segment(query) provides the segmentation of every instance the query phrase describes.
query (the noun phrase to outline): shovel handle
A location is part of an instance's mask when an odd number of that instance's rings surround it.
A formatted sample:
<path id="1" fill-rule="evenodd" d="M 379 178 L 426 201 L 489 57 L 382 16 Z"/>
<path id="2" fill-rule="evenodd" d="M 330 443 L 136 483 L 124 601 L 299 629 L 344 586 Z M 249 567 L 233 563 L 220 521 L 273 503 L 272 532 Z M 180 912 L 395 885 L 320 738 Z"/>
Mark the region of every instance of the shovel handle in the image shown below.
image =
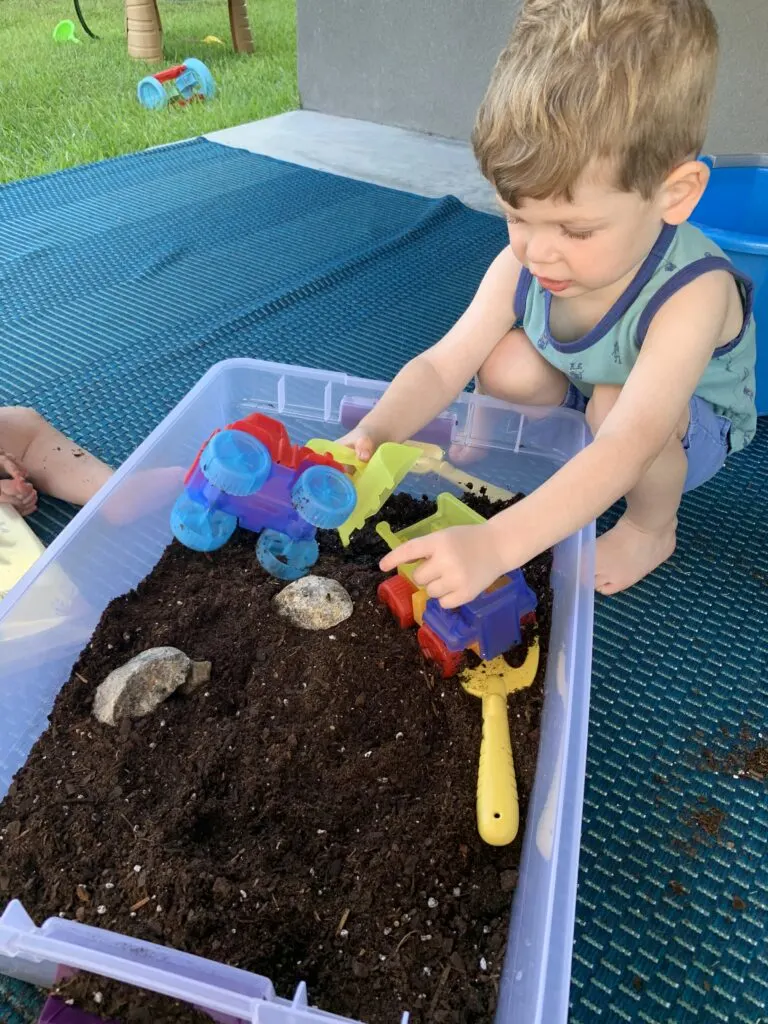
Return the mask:
<path id="1" fill-rule="evenodd" d="M 519 825 L 519 804 L 509 729 L 506 697 L 495 692 L 482 698 L 483 725 L 478 774 L 477 799 L 477 812 L 478 830 L 483 840 L 490 845 L 498 846 L 507 845 L 515 839 Z"/>

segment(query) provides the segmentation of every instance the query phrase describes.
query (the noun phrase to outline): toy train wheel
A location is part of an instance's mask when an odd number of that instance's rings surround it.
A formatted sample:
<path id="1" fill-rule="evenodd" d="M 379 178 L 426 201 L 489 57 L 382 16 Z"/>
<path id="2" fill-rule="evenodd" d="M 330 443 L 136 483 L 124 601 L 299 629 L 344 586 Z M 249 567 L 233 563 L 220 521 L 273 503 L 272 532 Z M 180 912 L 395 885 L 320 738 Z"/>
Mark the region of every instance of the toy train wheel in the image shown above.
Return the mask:
<path id="1" fill-rule="evenodd" d="M 444 678 L 448 678 L 455 675 L 458 671 L 462 661 L 464 652 L 451 652 L 441 640 L 428 626 L 422 625 L 417 632 L 417 640 L 424 656 L 438 666 Z"/>
<path id="2" fill-rule="evenodd" d="M 205 64 L 197 58 L 187 58 L 183 63 L 187 70 L 193 74 L 197 82 L 197 85 L 202 95 L 206 100 L 214 98 L 215 92 L 215 82 L 211 73 Z"/>
<path id="3" fill-rule="evenodd" d="M 137 89 L 137 97 L 142 106 L 150 110 L 154 110 L 161 109 L 168 104 L 168 96 L 162 84 L 157 79 L 152 76 L 147 76 L 139 82 Z"/>
<path id="4" fill-rule="evenodd" d="M 170 523 L 173 534 L 180 543 L 193 550 L 201 552 L 211 552 L 225 545 L 232 535 L 237 525 L 237 518 L 219 510 L 210 510 L 182 493 L 173 506 Z"/>
<path id="5" fill-rule="evenodd" d="M 412 598 L 417 588 L 413 586 L 407 578 L 398 573 L 380 584 L 377 589 L 378 600 L 387 607 L 402 629 L 411 628 L 415 623 Z"/>
<path id="6" fill-rule="evenodd" d="M 207 444 L 200 458 L 200 468 L 207 481 L 227 494 L 234 496 L 246 496 L 259 491 L 269 476 L 272 465 L 271 457 L 265 445 L 254 437 L 242 431 L 227 428 L 214 435 Z"/>
<path id="7" fill-rule="evenodd" d="M 353 483 L 346 474 L 330 466 L 314 465 L 305 470 L 299 477 L 292 490 L 292 502 L 297 511 L 305 521 L 320 529 L 331 529 L 340 527 L 350 516 L 357 504 L 357 493 Z"/>
<path id="8" fill-rule="evenodd" d="M 275 577 L 287 581 L 293 581 L 306 575 L 319 556 L 319 548 L 315 539 L 295 540 L 277 530 L 267 529 L 261 533 L 256 548 L 257 559 L 266 572 Z"/>

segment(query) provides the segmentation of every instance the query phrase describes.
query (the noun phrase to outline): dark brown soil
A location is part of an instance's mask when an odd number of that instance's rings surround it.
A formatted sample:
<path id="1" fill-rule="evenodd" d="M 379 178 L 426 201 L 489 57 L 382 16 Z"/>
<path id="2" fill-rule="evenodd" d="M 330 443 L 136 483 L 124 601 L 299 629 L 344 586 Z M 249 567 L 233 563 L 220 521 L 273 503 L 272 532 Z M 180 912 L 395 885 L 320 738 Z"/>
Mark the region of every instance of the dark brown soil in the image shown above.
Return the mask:
<path id="1" fill-rule="evenodd" d="M 123 1024 L 211 1024 L 211 1016 L 177 1000 L 142 991 L 140 1000 L 136 998 L 137 989 L 84 972 L 79 972 L 57 984 L 53 992 L 60 1000 L 84 1009 L 98 1018 Z"/>
<path id="2" fill-rule="evenodd" d="M 338 578 L 357 602 L 353 617 L 330 632 L 301 632 L 273 614 L 269 601 L 282 585 L 262 572 L 254 556 L 254 535 L 240 534 L 215 555 L 198 555 L 174 543 L 137 591 L 113 601 L 56 701 L 49 724 L 0 807 L 0 898 L 17 896 L 38 922 L 56 913 L 268 975 L 284 997 L 305 979 L 313 1002 L 337 1014 L 390 1024 L 407 1008 L 414 1022 L 489 1022 L 495 1006 L 521 844 L 492 849 L 479 839 L 475 818 L 475 787 L 481 728 L 481 702 L 465 694 L 456 680 L 441 681 L 421 658 L 413 631 L 402 632 L 375 599 L 383 544 L 369 525 L 342 559 L 336 534 L 323 536 L 317 573 Z M 212 682 L 189 698 L 172 697 L 151 717 L 113 729 L 95 722 L 90 713 L 95 688 L 110 671 L 146 648 L 175 645 L 193 658 L 213 662 Z M 545 656 L 535 684 L 509 698 L 509 716 L 523 818 L 537 756 Z M 539 597 L 542 652 L 546 651 L 550 619 L 549 558 L 542 555 L 526 572 Z M 398 527 L 430 513 L 430 504 L 398 496 L 388 503 L 386 518 Z M 131 1021 L 170 1019 L 133 989 Z M 482 495 L 467 498 L 484 512 L 496 511 Z"/>

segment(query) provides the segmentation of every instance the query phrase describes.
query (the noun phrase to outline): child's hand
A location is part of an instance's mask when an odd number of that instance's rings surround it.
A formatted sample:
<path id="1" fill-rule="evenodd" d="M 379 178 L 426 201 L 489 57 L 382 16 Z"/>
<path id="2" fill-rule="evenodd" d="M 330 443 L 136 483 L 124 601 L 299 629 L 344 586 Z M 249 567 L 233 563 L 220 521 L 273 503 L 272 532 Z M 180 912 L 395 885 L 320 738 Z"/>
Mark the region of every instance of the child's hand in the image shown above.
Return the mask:
<path id="1" fill-rule="evenodd" d="M 31 514 L 37 509 L 37 493 L 35 489 L 26 479 L 27 473 L 24 467 L 13 457 L 0 449 L 0 476 L 5 476 L 5 479 L 0 479 L 0 504 L 8 504 L 15 508 L 21 515 L 26 516 Z"/>
<path id="2" fill-rule="evenodd" d="M 18 460 L 0 448 L 0 477 L 8 477 L 16 481 L 26 481 L 28 475 L 26 470 Z"/>
<path id="3" fill-rule="evenodd" d="M 353 449 L 358 459 L 363 462 L 368 462 L 376 451 L 378 444 L 362 426 L 362 423 L 340 439 L 339 443 L 347 446 Z"/>
<path id="4" fill-rule="evenodd" d="M 414 582 L 425 588 L 429 597 L 438 599 L 443 608 L 455 608 L 475 598 L 504 573 L 487 526 L 477 525 L 452 527 L 427 536 L 409 541 L 388 554 L 380 563 L 381 570 L 387 572 L 404 563 L 422 560 L 413 575 Z"/>

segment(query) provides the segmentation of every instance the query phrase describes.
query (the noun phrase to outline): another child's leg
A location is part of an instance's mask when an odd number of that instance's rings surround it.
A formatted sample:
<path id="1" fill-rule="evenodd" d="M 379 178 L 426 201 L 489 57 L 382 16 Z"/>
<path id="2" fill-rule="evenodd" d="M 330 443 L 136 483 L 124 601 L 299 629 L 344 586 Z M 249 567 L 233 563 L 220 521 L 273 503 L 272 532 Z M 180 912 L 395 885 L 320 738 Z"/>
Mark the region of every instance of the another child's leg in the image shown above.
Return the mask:
<path id="1" fill-rule="evenodd" d="M 560 406 L 568 390 L 568 379 L 542 357 L 521 329 L 513 329 L 502 338 L 481 367 L 477 376 L 476 389 L 478 393 L 520 405 Z M 480 457 L 478 451 L 470 447 L 464 448 L 455 445 L 450 451 L 452 461 L 459 464 L 468 464 Z M 475 413 L 473 432 L 476 436 L 483 437 L 483 410 L 479 408 Z"/>
<path id="2" fill-rule="evenodd" d="M 595 584 L 597 590 L 606 595 L 614 594 L 633 585 L 669 558 L 675 550 L 677 516 L 687 472 L 687 459 L 681 443 L 688 426 L 686 413 L 678 428 L 642 478 L 626 496 L 627 510 L 618 523 L 597 540 Z M 594 434 L 598 429 L 620 394 L 620 387 L 602 386 L 595 389 L 587 408 L 586 417 Z"/>
<path id="3" fill-rule="evenodd" d="M 113 474 L 111 468 L 84 450 L 58 431 L 33 409 L 18 407 L 0 408 L 0 446 L 7 451 L 25 468 L 30 482 L 37 491 L 83 506 Z"/>

